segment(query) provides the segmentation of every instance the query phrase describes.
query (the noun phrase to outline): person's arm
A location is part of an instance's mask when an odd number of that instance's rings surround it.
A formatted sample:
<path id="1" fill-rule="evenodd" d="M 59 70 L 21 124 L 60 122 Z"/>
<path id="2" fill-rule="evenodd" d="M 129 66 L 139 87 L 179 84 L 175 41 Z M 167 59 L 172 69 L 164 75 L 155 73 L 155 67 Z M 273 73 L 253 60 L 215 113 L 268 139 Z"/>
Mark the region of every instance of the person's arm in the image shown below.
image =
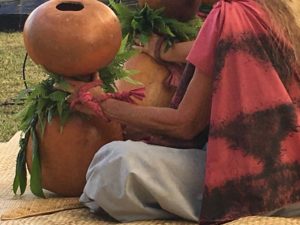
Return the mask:
<path id="1" fill-rule="evenodd" d="M 180 105 L 179 105 L 178 109 L 138 106 L 112 99 L 104 101 L 101 105 L 104 112 L 109 118 L 120 122 L 127 125 L 134 126 L 142 130 L 149 132 L 166 135 L 172 137 L 188 140 L 193 138 L 195 136 L 208 125 L 210 114 L 212 90 L 212 78 L 203 74 L 196 70 L 195 74 Z"/>
<path id="2" fill-rule="evenodd" d="M 166 61 L 173 62 L 182 63 L 186 62 L 186 58 L 189 52 L 193 45 L 194 41 L 186 41 L 188 42 L 183 42 L 175 43 L 172 47 L 167 50 L 165 50 L 165 47 L 164 43 L 160 49 L 160 59 Z"/>
<path id="3" fill-rule="evenodd" d="M 164 42 L 161 45 L 162 38 L 155 34 L 153 34 L 149 40 L 148 43 L 143 46 L 134 46 L 134 48 L 139 50 L 157 59 L 170 62 L 182 63 L 186 63 L 186 58 L 193 45 L 194 41 L 190 41 L 174 43 L 170 48 L 166 50 L 166 46 Z M 158 54 L 156 52 L 158 47 L 160 48 Z"/>

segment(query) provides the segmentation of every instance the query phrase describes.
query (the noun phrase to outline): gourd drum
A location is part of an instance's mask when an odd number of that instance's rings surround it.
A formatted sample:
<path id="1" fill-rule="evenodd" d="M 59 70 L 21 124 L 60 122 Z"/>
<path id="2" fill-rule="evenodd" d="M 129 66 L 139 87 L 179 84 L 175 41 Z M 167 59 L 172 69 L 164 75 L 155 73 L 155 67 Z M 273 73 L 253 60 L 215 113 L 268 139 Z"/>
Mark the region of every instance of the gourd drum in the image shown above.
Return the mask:
<path id="1" fill-rule="evenodd" d="M 75 112 L 61 130 L 60 122 L 58 117 L 53 118 L 51 122 L 46 125 L 44 136 L 41 136 L 41 132 L 38 132 L 39 146 L 41 161 L 42 185 L 43 188 L 63 196 L 78 196 L 82 193 L 86 180 L 86 173 L 89 165 L 94 155 L 100 147 L 109 142 L 116 140 L 122 140 L 122 133 L 120 124 L 113 122 L 108 123 L 101 119 L 94 117 L 86 117 Z M 31 171 L 32 159 L 32 142 L 30 138 L 29 140 L 26 153 L 26 158 L 29 171 Z"/>
<path id="2" fill-rule="evenodd" d="M 59 75 L 68 76 L 88 75 L 107 65 L 115 56 L 120 46 L 122 35 L 119 21 L 117 17 L 110 8 L 103 3 L 93 0 L 76 0 L 72 1 L 56 0 L 51 0 L 41 5 L 32 12 L 26 21 L 23 34 L 25 46 L 29 55 L 34 62 L 41 65 L 49 71 Z"/>
<path id="3" fill-rule="evenodd" d="M 133 74 L 132 79 L 139 82 L 139 84 L 132 84 L 122 80 L 117 81 L 116 85 L 120 91 L 128 91 L 137 88 L 141 87 L 145 87 L 145 98 L 141 101 L 136 101 L 137 105 L 148 106 L 165 107 L 169 106 L 173 95 L 175 91 L 174 88 L 169 87 L 165 84 L 165 80 L 169 77 L 169 72 L 165 66 L 161 65 L 155 61 L 152 57 L 144 53 L 139 53 L 131 58 L 126 62 L 124 66 L 126 69 L 139 71 L 134 76 Z"/>
<path id="4" fill-rule="evenodd" d="M 24 42 L 29 55 L 35 63 L 41 65 L 47 70 L 53 73 L 67 77 L 85 77 L 110 63 L 116 54 L 121 44 L 121 28 L 118 19 L 111 9 L 104 4 L 95 0 L 76 0 L 72 1 L 52 0 L 41 5 L 31 13 L 26 22 L 24 28 Z M 62 129 L 58 117 L 53 118 L 51 122 L 46 125 L 45 132 L 43 136 L 37 127 L 39 142 L 39 149 L 41 161 L 42 187 L 55 193 L 65 196 L 78 196 L 82 193 L 85 183 L 85 176 L 89 165 L 96 151 L 105 144 L 114 140 L 123 140 L 120 123 L 110 122 L 106 122 L 100 118 L 92 117 L 88 117 L 78 113 L 73 113 Z M 32 149 L 31 151 L 32 140 L 29 140 L 27 148 L 26 158 L 29 170 L 31 170 L 32 162 Z"/>

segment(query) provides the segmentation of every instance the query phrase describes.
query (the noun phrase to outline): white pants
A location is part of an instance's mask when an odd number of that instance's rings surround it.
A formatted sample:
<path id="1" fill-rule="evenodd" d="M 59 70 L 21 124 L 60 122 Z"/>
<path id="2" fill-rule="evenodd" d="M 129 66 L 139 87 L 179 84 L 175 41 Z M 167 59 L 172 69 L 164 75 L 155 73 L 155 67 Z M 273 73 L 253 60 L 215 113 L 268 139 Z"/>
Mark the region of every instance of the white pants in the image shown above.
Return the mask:
<path id="1" fill-rule="evenodd" d="M 86 178 L 87 182 L 80 200 L 85 205 L 95 212 L 100 208 L 104 210 L 111 216 L 117 220 L 124 222 L 140 220 L 165 219 L 181 218 L 193 221 L 198 221 L 201 208 L 206 154 L 205 151 L 197 149 L 177 149 L 153 145 L 149 145 L 142 142 L 124 141 L 116 141 L 103 146 L 96 154 L 89 167 Z"/>

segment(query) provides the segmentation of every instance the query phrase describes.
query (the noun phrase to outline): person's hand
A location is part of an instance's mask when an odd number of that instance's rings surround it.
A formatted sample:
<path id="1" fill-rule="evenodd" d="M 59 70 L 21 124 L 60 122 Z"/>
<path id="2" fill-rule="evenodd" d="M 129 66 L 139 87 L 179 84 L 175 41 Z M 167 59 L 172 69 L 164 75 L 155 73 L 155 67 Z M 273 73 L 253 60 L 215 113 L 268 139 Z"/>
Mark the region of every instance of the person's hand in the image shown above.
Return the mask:
<path id="1" fill-rule="evenodd" d="M 70 103 L 73 110 L 86 114 L 95 116 L 97 114 L 95 111 L 91 110 L 91 107 L 88 107 L 87 104 L 83 104 L 79 101 L 78 96 L 79 92 L 83 92 L 86 93 L 92 96 L 86 96 L 89 98 L 99 98 L 103 93 L 101 86 L 97 85 L 95 87 L 95 83 L 100 83 L 101 85 L 101 79 L 100 81 L 99 73 L 95 73 L 90 76 L 91 77 L 86 76 L 87 80 L 85 81 L 77 79 L 69 78 L 64 78 L 64 81 L 60 83 L 55 85 L 55 88 L 66 92 L 70 93 L 70 96 L 68 98 L 68 102 Z M 73 104 L 75 100 L 76 104 Z"/>
<path id="2" fill-rule="evenodd" d="M 62 81 L 59 83 L 54 84 L 54 86 L 56 89 L 64 91 L 69 93 L 72 94 L 78 91 L 79 91 L 79 89 L 85 85 L 90 84 L 88 83 L 98 81 L 100 80 L 99 73 L 97 72 L 92 74 L 89 76 L 85 76 L 86 80 L 74 78 L 64 77 L 63 81 Z M 92 90 L 93 89 L 98 87 L 93 87 L 95 88 L 91 88 L 91 92 Z"/>
<path id="3" fill-rule="evenodd" d="M 98 116 L 95 112 L 85 105 L 81 104 L 79 104 L 75 105 L 72 109 L 74 111 L 82 113 L 86 115 L 93 116 Z"/>
<path id="4" fill-rule="evenodd" d="M 157 46 L 161 40 L 161 37 L 153 33 L 149 40 L 145 45 L 140 44 L 137 40 L 135 41 L 137 45 L 133 46 L 133 48 L 140 51 L 141 52 L 145 53 L 154 58 L 156 58 L 156 54 L 155 53 Z"/>

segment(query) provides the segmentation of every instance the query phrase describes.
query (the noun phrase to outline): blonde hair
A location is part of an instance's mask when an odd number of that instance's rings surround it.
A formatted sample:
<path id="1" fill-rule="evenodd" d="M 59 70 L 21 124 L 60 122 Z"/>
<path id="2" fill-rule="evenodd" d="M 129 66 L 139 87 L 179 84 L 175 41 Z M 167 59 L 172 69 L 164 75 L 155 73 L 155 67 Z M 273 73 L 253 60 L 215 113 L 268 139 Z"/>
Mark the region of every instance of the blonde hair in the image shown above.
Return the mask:
<path id="1" fill-rule="evenodd" d="M 269 15 L 273 23 L 274 27 L 277 27 L 278 31 L 284 35 L 290 42 L 293 48 L 294 52 L 297 61 L 298 67 L 300 64 L 300 28 L 296 16 L 300 15 L 300 5 L 299 0 L 256 0 L 265 10 Z M 292 9 L 291 6 L 296 8 Z"/>

